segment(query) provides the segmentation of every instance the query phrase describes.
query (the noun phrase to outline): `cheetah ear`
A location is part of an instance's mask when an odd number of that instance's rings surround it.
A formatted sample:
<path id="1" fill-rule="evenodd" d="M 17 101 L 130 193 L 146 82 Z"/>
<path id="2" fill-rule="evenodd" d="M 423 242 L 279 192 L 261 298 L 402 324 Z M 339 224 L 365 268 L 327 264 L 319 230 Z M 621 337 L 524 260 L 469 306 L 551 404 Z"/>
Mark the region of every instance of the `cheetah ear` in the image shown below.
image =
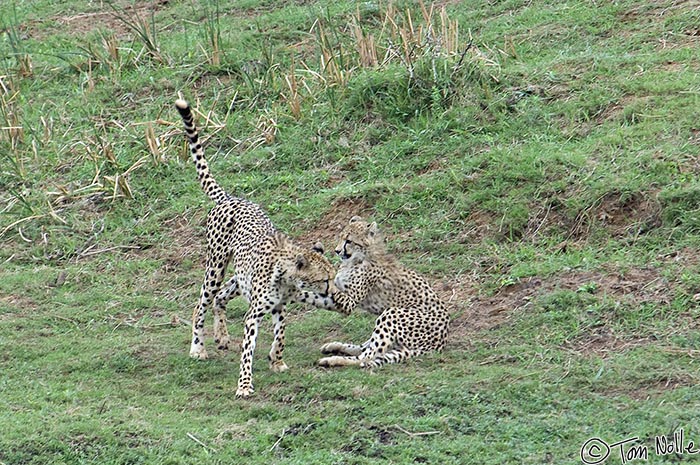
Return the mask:
<path id="1" fill-rule="evenodd" d="M 372 222 L 368 227 L 368 235 L 371 237 L 373 237 L 379 232 L 378 227 L 376 222 Z"/>
<path id="2" fill-rule="evenodd" d="M 351 223 L 362 221 L 362 218 L 359 216 L 354 216 L 348 221 Z"/>
<path id="3" fill-rule="evenodd" d="M 323 254 L 325 252 L 323 244 L 319 241 L 320 242 L 317 242 L 313 245 L 312 250 L 318 253 Z"/>
<path id="4" fill-rule="evenodd" d="M 295 265 L 297 270 L 301 270 L 308 266 L 308 262 L 305 256 L 301 254 L 298 254 L 295 261 Z"/>

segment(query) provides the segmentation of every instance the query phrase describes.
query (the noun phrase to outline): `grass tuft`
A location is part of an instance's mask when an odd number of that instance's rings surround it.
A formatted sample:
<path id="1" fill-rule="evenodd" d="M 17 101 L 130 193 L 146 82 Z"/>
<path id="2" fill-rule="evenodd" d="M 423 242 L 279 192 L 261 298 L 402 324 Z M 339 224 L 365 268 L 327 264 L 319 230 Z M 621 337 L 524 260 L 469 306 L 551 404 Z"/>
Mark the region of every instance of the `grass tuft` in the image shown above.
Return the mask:
<path id="1" fill-rule="evenodd" d="M 150 17 L 144 17 L 133 5 L 131 8 L 121 7 L 117 5 L 112 1 L 108 1 L 107 4 L 112 11 L 113 16 L 135 35 L 135 36 L 141 43 L 148 56 L 155 61 L 164 64 L 166 61 L 161 52 L 158 37 L 155 16 L 155 8 L 150 8 Z"/>

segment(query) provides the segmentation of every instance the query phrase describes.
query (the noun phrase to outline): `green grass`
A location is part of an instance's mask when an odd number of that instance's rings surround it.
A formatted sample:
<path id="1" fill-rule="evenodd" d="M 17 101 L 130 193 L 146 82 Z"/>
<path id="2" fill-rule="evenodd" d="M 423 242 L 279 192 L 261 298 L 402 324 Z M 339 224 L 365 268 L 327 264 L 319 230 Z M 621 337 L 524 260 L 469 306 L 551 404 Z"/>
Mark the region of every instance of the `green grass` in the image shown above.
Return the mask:
<path id="1" fill-rule="evenodd" d="M 676 463 L 681 458 L 654 454 L 655 437 L 683 429 L 688 440 L 700 441 L 698 372 L 700 297 L 698 155 L 700 151 L 697 10 L 690 2 L 479 1 L 446 3 L 449 20 L 459 22 L 460 48 L 456 54 L 416 41 L 409 59 L 396 56 L 377 68 L 362 66 L 351 27 L 358 20 L 364 34 L 373 33 L 382 55 L 388 45 L 384 3 L 322 2 L 120 2 L 115 5 L 131 21 L 155 21 L 154 38 L 136 35 L 104 4 L 73 0 L 21 2 L 0 6 L 0 450 L 0 464 L 145 464 L 214 463 L 347 464 L 580 463 L 580 447 L 593 436 L 611 443 L 634 437 L 649 450 L 649 463 Z M 400 260 L 429 277 L 453 311 L 452 335 L 444 352 L 373 371 L 319 369 L 319 346 L 329 340 L 361 341 L 371 332 L 373 317 L 358 312 L 349 317 L 302 307 L 291 307 L 285 356 L 290 372 L 271 374 L 264 359 L 271 340 L 269 321 L 260 337 L 255 363 L 255 396 L 247 401 L 234 399 L 239 353 L 210 350 L 211 360 L 199 363 L 188 358 L 189 329 L 172 318 L 187 319 L 198 294 L 204 258 L 204 220 L 211 202 L 202 194 L 187 156 L 173 103 L 179 91 L 200 109 L 212 172 L 226 189 L 262 204 L 280 228 L 309 242 L 320 236 L 332 250 L 337 226 L 359 212 L 378 220 Z M 416 25 L 425 22 L 418 2 L 397 2 L 393 21 L 404 28 L 407 10 Z M 236 299 L 229 307 L 230 330 L 237 344 L 246 304 Z M 605 463 L 622 463 L 616 449 Z M 149 146 L 147 124 L 156 136 Z"/>

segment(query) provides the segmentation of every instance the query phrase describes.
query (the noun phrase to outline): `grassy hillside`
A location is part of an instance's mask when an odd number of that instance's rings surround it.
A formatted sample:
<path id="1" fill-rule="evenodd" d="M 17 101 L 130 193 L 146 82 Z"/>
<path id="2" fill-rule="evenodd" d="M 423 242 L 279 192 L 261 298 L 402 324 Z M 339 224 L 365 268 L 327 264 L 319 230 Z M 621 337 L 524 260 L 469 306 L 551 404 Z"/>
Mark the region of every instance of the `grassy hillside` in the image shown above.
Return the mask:
<path id="1" fill-rule="evenodd" d="M 0 395 L 0 464 L 147 463 L 413 464 L 581 463 L 581 448 L 590 437 L 648 451 L 648 464 L 697 459 L 693 454 L 661 455 L 655 451 L 656 438 L 683 430 L 687 440 L 700 441 L 700 327 L 700 182 L 700 5 L 680 0 L 595 2 L 583 1 L 362 2 L 215 0 L 111 2 L 38 0 L 0 4 Z M 213 173 L 227 190 L 262 204 L 279 228 L 309 244 L 321 239 L 332 250 L 338 229 L 357 213 L 378 220 L 400 261 L 425 274 L 450 305 L 454 321 L 446 351 L 373 371 L 320 369 L 318 347 L 330 340 L 362 341 L 371 331 L 374 318 L 359 311 L 347 318 L 302 306 L 290 309 L 286 358 L 291 371 L 277 375 L 266 369 L 271 326 L 264 326 L 255 360 L 255 398 L 234 400 L 239 354 L 214 351 L 206 362 L 190 361 L 188 319 L 198 294 L 204 259 L 204 221 L 211 204 L 197 184 L 173 105 L 179 93 L 197 108 Z M 229 305 L 231 335 L 238 338 L 246 305 L 238 299 Z M 605 463 L 622 463 L 619 446 Z"/>

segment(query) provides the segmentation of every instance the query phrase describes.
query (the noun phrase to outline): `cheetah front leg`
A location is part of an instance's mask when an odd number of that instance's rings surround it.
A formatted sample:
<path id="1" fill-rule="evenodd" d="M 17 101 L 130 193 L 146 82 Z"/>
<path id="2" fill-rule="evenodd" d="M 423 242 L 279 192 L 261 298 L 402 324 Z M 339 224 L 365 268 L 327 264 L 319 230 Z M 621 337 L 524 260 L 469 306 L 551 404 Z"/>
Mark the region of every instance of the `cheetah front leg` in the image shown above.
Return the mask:
<path id="1" fill-rule="evenodd" d="M 271 314 L 274 327 L 274 336 L 269 355 L 270 369 L 274 372 L 283 372 L 289 369 L 282 357 L 285 345 L 285 331 L 284 312 L 285 308 L 283 304 L 282 304 L 272 310 Z"/>
<path id="2" fill-rule="evenodd" d="M 415 351 L 404 347 L 391 350 L 383 354 L 378 356 L 372 360 L 367 362 L 362 366 L 366 368 L 376 368 L 384 364 L 397 363 L 401 363 L 409 358 L 422 354 L 421 350 Z"/>
<path id="3" fill-rule="evenodd" d="M 242 346 L 238 384 L 236 393 L 236 397 L 243 398 L 250 397 L 254 392 L 252 379 L 253 363 L 253 358 L 256 345 L 256 340 L 260 323 L 264 314 L 264 307 L 258 303 L 258 299 L 253 299 L 250 304 L 250 308 L 246 316 L 244 326 L 244 338 Z"/>
<path id="4" fill-rule="evenodd" d="M 214 317 L 214 339 L 219 350 L 228 350 L 230 341 L 230 338 L 226 322 L 226 307 L 231 298 L 240 295 L 240 288 L 238 284 L 238 276 L 234 275 L 224 285 L 222 290 L 215 296 L 213 309 Z"/>
<path id="5" fill-rule="evenodd" d="M 300 290 L 293 294 L 291 299 L 293 302 L 310 304 L 315 307 L 328 310 L 339 311 L 336 304 L 331 296 L 321 296 L 311 291 L 305 290 Z"/>
<path id="6" fill-rule="evenodd" d="M 313 292 L 306 290 L 303 291 L 300 291 L 293 297 L 293 301 L 297 302 L 310 304 L 318 308 L 335 311 L 345 316 L 349 315 L 358 303 L 352 299 L 345 293 L 335 290 L 329 295 L 321 296 Z"/>

